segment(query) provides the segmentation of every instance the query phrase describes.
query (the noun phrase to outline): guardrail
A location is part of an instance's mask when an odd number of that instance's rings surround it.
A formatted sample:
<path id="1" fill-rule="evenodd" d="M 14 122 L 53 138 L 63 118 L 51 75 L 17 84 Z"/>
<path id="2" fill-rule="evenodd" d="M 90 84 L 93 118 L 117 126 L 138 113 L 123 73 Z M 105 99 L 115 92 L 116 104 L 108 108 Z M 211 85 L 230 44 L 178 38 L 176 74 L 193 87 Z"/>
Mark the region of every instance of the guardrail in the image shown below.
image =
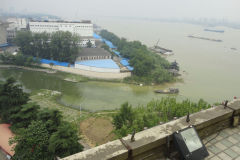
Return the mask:
<path id="1" fill-rule="evenodd" d="M 205 138 L 219 131 L 232 126 L 233 121 L 233 117 L 239 117 L 240 113 L 240 99 L 233 101 L 226 106 L 222 105 L 216 106 L 209 109 L 198 112 L 190 115 L 190 122 L 186 122 L 186 116 L 152 128 L 136 133 L 134 137 L 135 141 L 131 141 L 131 135 L 125 137 L 120 140 L 116 140 L 99 146 L 76 154 L 70 156 L 62 159 L 65 160 L 91 160 L 110 159 L 125 160 L 129 159 L 138 160 L 166 158 L 170 155 L 177 155 L 172 142 L 172 134 L 176 131 L 183 129 L 191 125 L 195 127 L 201 139 Z"/>

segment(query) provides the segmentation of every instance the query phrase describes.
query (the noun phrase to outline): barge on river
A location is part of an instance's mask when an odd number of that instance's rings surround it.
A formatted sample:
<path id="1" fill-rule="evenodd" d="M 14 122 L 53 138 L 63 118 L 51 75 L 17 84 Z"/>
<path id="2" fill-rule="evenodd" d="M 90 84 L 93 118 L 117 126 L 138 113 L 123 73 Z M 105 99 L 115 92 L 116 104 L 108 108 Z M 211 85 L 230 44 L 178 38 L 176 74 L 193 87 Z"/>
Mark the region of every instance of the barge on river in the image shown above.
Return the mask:
<path id="1" fill-rule="evenodd" d="M 179 89 L 175 88 L 168 88 L 170 89 L 161 90 L 157 90 L 153 91 L 156 93 L 165 94 L 175 94 L 179 93 Z"/>
<path id="2" fill-rule="evenodd" d="M 173 54 L 172 50 L 161 47 L 158 45 L 159 41 L 158 39 L 158 43 L 157 41 L 156 45 L 154 45 L 154 46 L 149 48 L 150 50 L 156 53 L 159 53 L 163 55 L 173 55 Z"/>
<path id="3" fill-rule="evenodd" d="M 222 40 L 209 38 L 197 36 L 190 35 L 187 37 L 192 38 L 199 39 L 212 41 L 217 42 L 222 42 Z"/>

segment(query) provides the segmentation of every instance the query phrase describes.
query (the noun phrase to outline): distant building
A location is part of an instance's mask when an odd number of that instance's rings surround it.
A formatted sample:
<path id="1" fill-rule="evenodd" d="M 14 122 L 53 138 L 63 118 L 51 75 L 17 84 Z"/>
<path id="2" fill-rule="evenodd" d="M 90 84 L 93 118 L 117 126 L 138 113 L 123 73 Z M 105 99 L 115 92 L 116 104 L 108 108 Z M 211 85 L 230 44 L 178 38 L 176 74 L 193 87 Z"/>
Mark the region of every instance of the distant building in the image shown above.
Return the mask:
<path id="1" fill-rule="evenodd" d="M 68 31 L 72 33 L 72 34 L 76 34 L 81 37 L 80 44 L 78 44 L 82 47 L 86 47 L 87 45 L 87 43 L 90 39 L 90 43 L 91 41 L 93 48 L 95 45 L 95 41 L 93 37 L 93 24 L 89 21 L 80 21 L 82 22 L 68 21 L 30 21 L 29 24 L 29 29 L 34 33 L 40 33 L 44 32 L 51 33 L 59 31 Z"/>
<path id="2" fill-rule="evenodd" d="M 102 48 L 85 48 L 81 49 L 81 50 L 78 56 L 77 61 L 88 60 L 106 59 L 111 59 L 112 55 L 111 57 L 111 54 Z"/>
<path id="3" fill-rule="evenodd" d="M 26 18 L 8 18 L 6 21 L 10 23 L 9 26 L 9 27 L 16 28 L 18 30 L 26 30 L 27 28 L 28 23 Z"/>
<path id="4" fill-rule="evenodd" d="M 27 30 L 28 26 L 28 24 L 27 19 L 23 18 L 8 18 L 7 21 L 9 23 L 9 27 L 7 29 L 7 38 L 8 42 L 11 42 L 13 38 L 14 39 L 16 36 L 16 32 L 22 30 Z"/>
<path id="5" fill-rule="evenodd" d="M 0 47 L 3 46 L 7 44 L 7 32 L 6 28 L 8 27 L 8 23 L 7 23 L 0 21 Z"/>

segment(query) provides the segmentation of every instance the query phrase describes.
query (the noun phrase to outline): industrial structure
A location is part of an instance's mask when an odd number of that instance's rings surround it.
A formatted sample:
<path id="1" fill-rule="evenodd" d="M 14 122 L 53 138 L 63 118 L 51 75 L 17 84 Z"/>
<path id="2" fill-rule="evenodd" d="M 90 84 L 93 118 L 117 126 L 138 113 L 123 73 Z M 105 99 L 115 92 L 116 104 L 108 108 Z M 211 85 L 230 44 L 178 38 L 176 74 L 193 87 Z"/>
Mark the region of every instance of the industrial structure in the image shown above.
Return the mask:
<path id="1" fill-rule="evenodd" d="M 95 47 L 95 41 L 93 37 L 93 23 L 92 25 L 91 21 L 80 21 L 82 22 L 74 21 L 30 21 L 29 24 L 29 28 L 31 32 L 36 33 L 40 33 L 44 32 L 51 33 L 59 31 L 68 31 L 72 33 L 72 34 L 76 34 L 81 37 L 79 45 L 82 47 L 87 47 L 87 43 L 90 41 L 93 47 L 94 45 Z"/>
<path id="2" fill-rule="evenodd" d="M 110 53 L 102 48 L 82 48 L 79 54 L 78 55 L 77 61 L 86 60 L 90 60 L 105 59 L 111 59 L 111 57 L 112 57 Z"/>

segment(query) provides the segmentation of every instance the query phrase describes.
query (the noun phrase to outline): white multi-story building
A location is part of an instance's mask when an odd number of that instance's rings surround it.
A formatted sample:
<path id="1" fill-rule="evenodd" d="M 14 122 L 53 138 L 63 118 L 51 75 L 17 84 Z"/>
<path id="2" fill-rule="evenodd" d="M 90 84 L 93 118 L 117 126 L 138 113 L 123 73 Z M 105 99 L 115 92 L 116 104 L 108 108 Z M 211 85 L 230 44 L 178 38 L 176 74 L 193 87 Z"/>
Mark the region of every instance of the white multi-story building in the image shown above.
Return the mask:
<path id="1" fill-rule="evenodd" d="M 90 21 L 76 22 L 60 21 L 30 21 L 29 24 L 29 30 L 35 33 L 39 33 L 44 32 L 51 33 L 59 31 L 68 31 L 72 33 L 72 34 L 76 34 L 80 36 L 80 46 L 85 47 L 87 46 L 87 42 L 90 41 L 92 44 L 92 46 L 95 46 L 95 41 L 93 37 L 93 25 Z"/>

